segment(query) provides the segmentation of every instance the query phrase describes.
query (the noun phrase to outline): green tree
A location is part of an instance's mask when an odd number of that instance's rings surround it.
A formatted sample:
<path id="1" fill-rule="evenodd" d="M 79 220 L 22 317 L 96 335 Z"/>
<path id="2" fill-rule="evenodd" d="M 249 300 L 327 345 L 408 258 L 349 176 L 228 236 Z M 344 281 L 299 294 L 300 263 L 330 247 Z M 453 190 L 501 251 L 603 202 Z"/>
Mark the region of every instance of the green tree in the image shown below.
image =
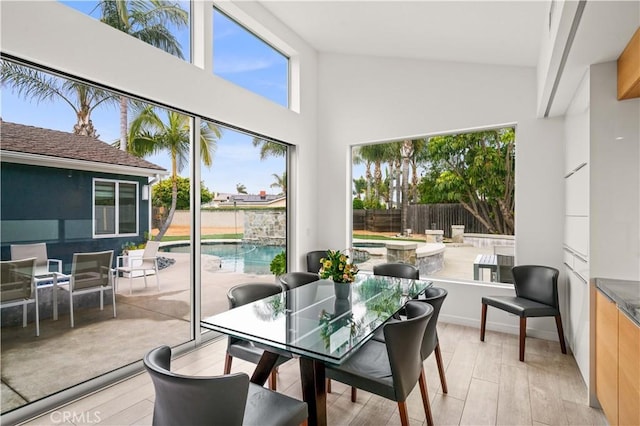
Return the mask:
<path id="1" fill-rule="evenodd" d="M 171 161 L 172 200 L 167 218 L 160 228 L 159 233 L 156 237 L 157 242 L 161 240 L 171 223 L 176 209 L 178 190 L 177 186 L 178 174 L 188 162 L 190 139 L 190 117 L 168 110 L 163 110 L 166 114 L 166 123 L 161 119 L 154 107 L 149 105 L 142 108 L 131 123 L 129 134 L 130 150 L 140 156 L 164 152 L 170 153 Z M 200 158 L 205 166 L 210 167 L 212 163 L 217 141 L 221 136 L 221 131 L 216 125 L 202 120 L 200 128 Z"/>
<path id="2" fill-rule="evenodd" d="M 25 66 L 6 61 L 1 61 L 0 70 L 0 81 L 3 85 L 8 85 L 19 96 L 27 100 L 33 100 L 37 103 L 61 100 L 71 108 L 76 116 L 76 123 L 73 127 L 73 134 L 89 136 L 95 138 L 99 137 L 92 123 L 91 114 L 98 106 L 116 103 L 116 97 L 110 92 L 82 84 L 74 81 L 56 77 Z"/>
<path id="3" fill-rule="evenodd" d="M 493 233 L 513 235 L 514 229 L 514 181 L 515 159 L 515 132 L 513 128 L 501 129 L 433 137 L 428 140 L 429 157 L 440 172 L 437 178 L 435 188 L 446 199 L 459 202 Z"/>
<path id="4" fill-rule="evenodd" d="M 280 188 L 280 194 L 286 194 L 287 188 L 287 176 L 286 171 L 281 175 L 275 174 L 277 173 L 272 174 L 275 180 L 270 186 L 272 188 Z"/>
<path id="5" fill-rule="evenodd" d="M 285 157 L 287 153 L 287 146 L 281 143 L 265 140 L 260 138 L 254 137 L 252 143 L 254 147 L 260 147 L 260 159 L 264 160 L 269 157 Z"/>
<path id="6" fill-rule="evenodd" d="M 169 31 L 168 26 L 172 25 L 177 29 L 189 27 L 189 17 L 188 12 L 181 8 L 178 2 L 159 0 L 134 1 L 128 0 L 102 0 L 97 3 L 101 13 L 100 20 L 108 25 L 177 57 L 184 58 L 180 44 L 174 35 Z M 120 131 L 121 135 L 119 145 L 121 150 L 127 150 L 128 106 L 129 100 L 124 96 L 120 96 Z M 125 64 L 122 69 L 127 69 Z"/>
<path id="7" fill-rule="evenodd" d="M 171 179 L 165 179 L 153 185 L 153 190 L 152 201 L 154 206 L 162 206 L 167 208 L 170 208 L 172 200 L 172 189 L 173 183 Z M 188 210 L 190 207 L 190 179 L 185 177 L 178 176 L 176 180 L 177 191 L 176 206 L 176 210 Z M 213 199 L 213 195 L 205 185 L 201 181 L 201 203 L 204 204 L 209 202 Z"/>
<path id="8" fill-rule="evenodd" d="M 357 199 L 361 199 L 362 194 L 364 193 L 366 198 L 366 193 L 367 183 L 365 178 L 361 176 L 361 177 L 357 179 L 353 179 L 354 188 L 353 193 L 353 194 L 356 198 Z"/>
<path id="9" fill-rule="evenodd" d="M 239 194 L 247 194 L 247 190 L 245 185 L 241 183 L 238 183 L 236 186 L 236 192 Z"/>

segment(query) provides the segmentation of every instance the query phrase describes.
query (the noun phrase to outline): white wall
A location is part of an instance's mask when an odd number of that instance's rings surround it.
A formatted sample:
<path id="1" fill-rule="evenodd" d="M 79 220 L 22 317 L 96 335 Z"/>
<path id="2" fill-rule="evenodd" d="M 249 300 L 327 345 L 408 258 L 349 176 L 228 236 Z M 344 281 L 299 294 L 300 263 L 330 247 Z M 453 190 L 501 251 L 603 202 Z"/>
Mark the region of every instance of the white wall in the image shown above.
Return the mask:
<path id="1" fill-rule="evenodd" d="M 291 170 L 292 183 L 290 190 L 294 204 L 290 210 L 293 224 L 290 237 L 294 252 L 302 253 L 315 248 L 316 230 L 315 186 L 316 154 L 316 52 L 257 3 L 241 2 L 232 7 L 246 19 L 250 15 L 270 37 L 279 38 L 278 48 L 285 48 L 292 58 L 293 80 L 297 93 L 292 94 L 299 113 L 285 108 L 211 74 L 209 63 L 202 69 L 171 56 L 58 2 L 50 1 L 2 1 L 0 5 L 2 51 L 20 58 L 185 111 L 253 131 L 296 145 L 297 168 Z M 200 34 L 211 34 L 211 20 L 205 19 L 196 26 Z M 204 9 L 212 7 L 213 2 L 199 2 L 198 6 Z M 211 53 L 193 54 L 205 62 Z M 211 45 L 208 39 L 203 49 L 210 51 Z M 301 70 L 300 76 L 295 75 L 295 70 Z"/>
<path id="2" fill-rule="evenodd" d="M 564 211 L 564 186 L 563 119 L 536 119 L 536 74 L 534 68 L 495 66 L 389 58 L 363 57 L 324 53 L 319 55 L 318 157 L 319 183 L 317 190 L 320 206 L 318 245 L 324 247 L 347 247 L 350 241 L 351 212 L 350 201 L 350 145 L 488 126 L 516 124 L 516 257 L 520 264 L 545 264 L 561 269 Z M 481 294 L 497 294 L 488 287 L 479 287 L 480 292 L 456 298 L 457 309 L 465 315 L 457 321 L 471 324 L 479 324 Z M 553 319 L 530 320 L 530 326 L 546 336 L 555 331 Z M 456 313 L 448 313 L 446 303 L 442 315 L 460 316 Z"/>

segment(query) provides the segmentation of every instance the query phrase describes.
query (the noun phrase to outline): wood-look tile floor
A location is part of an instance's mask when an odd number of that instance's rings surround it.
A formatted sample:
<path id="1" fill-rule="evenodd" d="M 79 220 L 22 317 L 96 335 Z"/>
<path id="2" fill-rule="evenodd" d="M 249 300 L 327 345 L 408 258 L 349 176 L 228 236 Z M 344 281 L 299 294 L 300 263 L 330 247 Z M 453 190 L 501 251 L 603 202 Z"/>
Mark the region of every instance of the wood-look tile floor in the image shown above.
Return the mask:
<path id="1" fill-rule="evenodd" d="M 448 394 L 442 393 L 434 355 L 424 362 L 435 425 L 607 425 L 602 412 L 587 405 L 587 391 L 572 354 L 563 355 L 557 342 L 528 338 L 524 363 L 518 361 L 518 336 L 487 331 L 485 342 L 479 342 L 479 329 L 442 323 L 438 327 L 448 386 Z M 74 424 L 109 425 L 152 425 L 154 390 L 147 373 L 142 373 L 26 423 L 32 425 Z M 400 421 L 395 403 L 360 390 L 356 404 L 351 402 L 349 387 L 333 381 L 333 392 L 327 395 L 328 425 L 398 425 Z M 172 361 L 172 370 L 186 375 L 218 375 L 222 373 L 227 339 L 221 339 Z M 278 377 L 278 391 L 302 399 L 298 364 L 294 359 L 280 367 Z M 417 385 L 407 401 L 411 425 L 426 425 L 419 390 Z M 251 375 L 255 365 L 235 359 L 232 372 L 244 371 Z"/>

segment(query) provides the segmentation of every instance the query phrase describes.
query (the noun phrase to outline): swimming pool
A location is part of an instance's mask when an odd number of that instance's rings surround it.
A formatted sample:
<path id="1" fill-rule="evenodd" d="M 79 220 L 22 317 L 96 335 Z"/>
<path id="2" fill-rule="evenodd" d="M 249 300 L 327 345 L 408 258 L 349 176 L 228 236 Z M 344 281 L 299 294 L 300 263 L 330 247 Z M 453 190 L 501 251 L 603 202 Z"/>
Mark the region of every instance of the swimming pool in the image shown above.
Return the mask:
<path id="1" fill-rule="evenodd" d="M 274 256 L 284 250 L 284 247 L 278 246 L 261 246 L 250 244 L 246 244 L 231 242 L 223 242 L 209 243 L 203 241 L 201 247 L 202 254 L 207 255 L 213 255 L 219 257 L 221 261 L 220 271 L 233 272 L 267 275 L 271 274 L 269 267 Z M 179 253 L 188 253 L 190 249 L 190 244 L 175 244 L 177 245 L 162 246 L 161 251 Z"/>

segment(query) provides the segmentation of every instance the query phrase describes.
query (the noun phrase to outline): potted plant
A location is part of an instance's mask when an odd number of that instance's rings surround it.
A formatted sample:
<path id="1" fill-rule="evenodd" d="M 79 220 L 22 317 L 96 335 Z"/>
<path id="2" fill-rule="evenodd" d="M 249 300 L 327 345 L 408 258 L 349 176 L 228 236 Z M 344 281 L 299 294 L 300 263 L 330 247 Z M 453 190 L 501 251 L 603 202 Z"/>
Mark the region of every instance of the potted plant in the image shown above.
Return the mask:
<path id="1" fill-rule="evenodd" d="M 122 266 L 138 266 L 142 265 L 142 260 L 144 252 L 144 249 L 146 245 L 146 241 L 139 243 L 129 241 L 124 243 L 121 247 L 122 249 Z M 139 277 L 144 275 L 144 271 L 140 270 L 136 270 L 131 272 L 124 272 L 123 275 L 124 277 L 128 278 L 130 273 L 133 274 L 133 277 Z M 152 270 L 148 274 L 154 273 Z M 131 262 L 131 265 L 128 263 Z"/>
<path id="2" fill-rule="evenodd" d="M 321 259 L 321 267 L 319 271 L 320 278 L 325 279 L 329 279 L 333 281 L 336 295 L 337 298 L 343 299 L 347 298 L 350 292 L 350 288 L 349 284 L 353 282 L 358 272 L 358 267 L 354 264 L 348 262 L 349 256 L 338 250 L 327 250 L 327 256 Z"/>
<path id="3" fill-rule="evenodd" d="M 279 277 L 285 274 L 287 265 L 286 264 L 287 259 L 286 258 L 286 251 L 283 250 L 275 256 L 272 260 L 270 264 L 270 271 L 275 275 L 276 279 L 276 283 L 279 283 Z"/>

